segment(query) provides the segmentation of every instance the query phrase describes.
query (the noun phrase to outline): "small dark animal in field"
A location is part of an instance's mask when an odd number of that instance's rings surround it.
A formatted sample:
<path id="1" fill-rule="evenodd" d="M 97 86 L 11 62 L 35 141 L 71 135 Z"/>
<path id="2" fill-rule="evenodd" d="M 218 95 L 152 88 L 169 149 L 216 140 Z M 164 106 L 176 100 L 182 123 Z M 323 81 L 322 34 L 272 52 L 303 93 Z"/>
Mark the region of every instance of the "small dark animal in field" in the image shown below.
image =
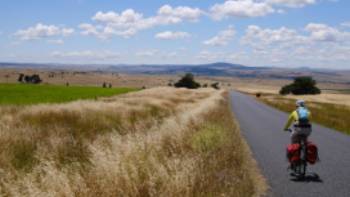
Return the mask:
<path id="1" fill-rule="evenodd" d="M 66 86 L 68 87 L 70 85 L 69 82 L 66 82 Z"/>
<path id="2" fill-rule="evenodd" d="M 112 84 L 110 83 L 109 82 L 108 88 L 112 88 Z"/>
<path id="3" fill-rule="evenodd" d="M 263 95 L 260 93 L 256 93 L 256 97 L 259 98 Z"/>
<path id="4" fill-rule="evenodd" d="M 105 82 L 103 82 L 102 87 L 105 88 L 107 87 L 107 83 Z"/>

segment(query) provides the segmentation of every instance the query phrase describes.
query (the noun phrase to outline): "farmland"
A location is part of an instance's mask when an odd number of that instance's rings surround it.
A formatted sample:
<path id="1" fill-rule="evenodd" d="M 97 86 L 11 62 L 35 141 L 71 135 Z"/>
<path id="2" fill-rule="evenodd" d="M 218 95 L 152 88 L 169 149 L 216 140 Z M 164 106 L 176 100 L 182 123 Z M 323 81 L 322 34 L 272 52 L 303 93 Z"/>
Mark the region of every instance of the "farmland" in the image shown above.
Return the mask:
<path id="1" fill-rule="evenodd" d="M 19 84 L 0 84 L 0 104 L 3 105 L 9 105 L 7 104 L 18 105 L 34 104 L 43 103 L 59 103 L 82 99 L 96 99 L 99 97 L 103 97 L 121 94 L 136 90 L 135 88 L 104 88 L 100 87 L 78 86 L 72 86 L 68 87 L 60 85 L 41 85 Z"/>

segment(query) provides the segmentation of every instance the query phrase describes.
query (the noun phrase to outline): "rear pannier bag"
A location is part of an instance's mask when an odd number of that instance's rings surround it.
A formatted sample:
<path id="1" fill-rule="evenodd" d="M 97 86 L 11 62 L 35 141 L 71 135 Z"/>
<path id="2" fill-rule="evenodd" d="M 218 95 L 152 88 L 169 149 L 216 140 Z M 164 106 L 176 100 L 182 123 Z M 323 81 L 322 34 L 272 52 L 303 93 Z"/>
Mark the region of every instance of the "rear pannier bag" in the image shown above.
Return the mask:
<path id="1" fill-rule="evenodd" d="M 317 146 L 313 143 L 312 142 L 308 142 L 307 147 L 307 161 L 311 164 L 315 164 L 318 160 L 318 150 Z"/>
<path id="2" fill-rule="evenodd" d="M 287 157 L 290 163 L 294 163 L 299 161 L 300 159 L 300 144 L 291 144 L 287 146 Z"/>

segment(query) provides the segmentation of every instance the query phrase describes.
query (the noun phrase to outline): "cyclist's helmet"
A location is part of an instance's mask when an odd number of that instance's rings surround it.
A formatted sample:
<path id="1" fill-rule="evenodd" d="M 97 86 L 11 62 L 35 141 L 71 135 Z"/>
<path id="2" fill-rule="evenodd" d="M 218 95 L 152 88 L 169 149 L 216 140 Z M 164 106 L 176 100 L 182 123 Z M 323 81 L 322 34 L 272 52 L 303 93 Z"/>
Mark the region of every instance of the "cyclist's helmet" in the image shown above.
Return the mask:
<path id="1" fill-rule="evenodd" d="M 297 100 L 296 102 L 296 106 L 299 107 L 305 107 L 305 101 L 303 100 Z"/>

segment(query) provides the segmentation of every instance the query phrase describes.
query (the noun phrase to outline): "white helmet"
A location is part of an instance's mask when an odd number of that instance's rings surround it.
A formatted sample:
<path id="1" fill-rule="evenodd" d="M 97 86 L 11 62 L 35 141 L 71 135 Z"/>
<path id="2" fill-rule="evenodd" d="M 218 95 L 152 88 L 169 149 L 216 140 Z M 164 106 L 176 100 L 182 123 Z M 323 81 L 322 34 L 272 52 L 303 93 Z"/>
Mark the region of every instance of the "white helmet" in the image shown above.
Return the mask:
<path id="1" fill-rule="evenodd" d="M 299 107 L 305 107 L 305 101 L 303 100 L 297 100 L 296 102 L 296 106 Z"/>

